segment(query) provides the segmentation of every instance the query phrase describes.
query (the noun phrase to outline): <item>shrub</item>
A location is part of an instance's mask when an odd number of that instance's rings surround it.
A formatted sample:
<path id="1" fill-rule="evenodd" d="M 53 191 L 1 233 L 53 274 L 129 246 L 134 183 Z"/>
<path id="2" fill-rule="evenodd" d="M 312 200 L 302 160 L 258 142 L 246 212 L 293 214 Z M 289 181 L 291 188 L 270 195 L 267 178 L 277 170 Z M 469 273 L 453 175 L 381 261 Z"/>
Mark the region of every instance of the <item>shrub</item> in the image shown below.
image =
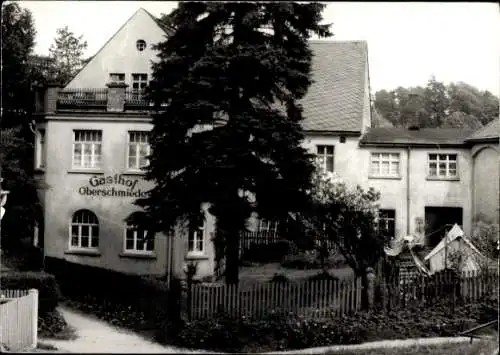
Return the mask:
<path id="1" fill-rule="evenodd" d="M 453 336 L 478 324 L 479 310 L 469 306 L 456 307 L 454 312 L 450 312 L 449 304 L 442 304 L 431 308 L 414 306 L 397 311 L 385 312 L 361 312 L 357 314 L 324 320 L 307 320 L 292 315 L 272 314 L 263 319 L 255 319 L 247 318 L 233 319 L 222 317 L 215 319 L 211 319 L 189 322 L 175 332 L 166 335 L 172 345 L 183 347 L 225 352 L 246 352 L 250 353 L 271 351 L 290 350 L 313 347 L 347 344 L 353 344 L 384 339 L 396 339 L 428 337 Z"/>
<path id="2" fill-rule="evenodd" d="M 68 325 L 63 317 L 57 310 L 53 310 L 53 311 L 45 313 L 43 316 L 39 316 L 38 321 L 38 328 L 39 336 L 45 338 L 52 338 L 66 340 L 70 340 L 75 338 L 75 334 L 74 330 Z"/>
<path id="3" fill-rule="evenodd" d="M 151 276 L 143 277 L 136 275 L 129 275 L 109 270 L 71 263 L 62 260 L 51 258 L 46 258 L 46 267 L 55 274 L 67 303 L 73 307 L 85 312 L 90 313 L 115 325 L 120 326 L 136 331 L 141 331 L 155 329 L 164 324 L 164 319 L 178 321 L 179 311 L 179 287 L 169 291 L 166 283 L 162 278 Z"/>
<path id="4" fill-rule="evenodd" d="M 242 260 L 263 263 L 279 262 L 287 255 L 296 253 L 297 249 L 296 245 L 292 242 L 287 240 L 280 240 L 276 242 L 268 244 L 251 244 L 249 248 L 244 251 Z"/>
<path id="5" fill-rule="evenodd" d="M 42 249 L 35 247 L 31 245 L 23 245 L 16 248 L 9 250 L 4 250 L 5 254 L 2 255 L 3 261 L 6 265 L 14 269 L 21 271 L 41 271 L 43 268 L 43 253 Z"/>
<path id="6" fill-rule="evenodd" d="M 60 291 L 58 285 L 54 276 L 43 272 L 30 272 L 9 271 L 0 273 L 0 283 L 3 289 L 13 289 L 17 290 L 38 289 L 39 293 L 39 313 L 42 315 L 49 312 L 54 311 L 58 304 L 60 297 Z"/>

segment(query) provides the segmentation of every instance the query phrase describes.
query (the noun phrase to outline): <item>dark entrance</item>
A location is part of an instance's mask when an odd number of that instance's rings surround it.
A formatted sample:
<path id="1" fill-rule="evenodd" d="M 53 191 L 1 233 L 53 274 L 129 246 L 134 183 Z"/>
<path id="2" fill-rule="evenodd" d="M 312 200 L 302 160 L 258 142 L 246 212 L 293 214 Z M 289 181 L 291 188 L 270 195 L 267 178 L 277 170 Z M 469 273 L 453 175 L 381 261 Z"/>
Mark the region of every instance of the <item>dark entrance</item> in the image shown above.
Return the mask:
<path id="1" fill-rule="evenodd" d="M 433 247 L 438 244 L 441 239 L 445 236 L 445 234 L 455 223 L 462 227 L 463 223 L 463 209 L 455 207 L 425 207 L 425 225 L 426 245 Z"/>

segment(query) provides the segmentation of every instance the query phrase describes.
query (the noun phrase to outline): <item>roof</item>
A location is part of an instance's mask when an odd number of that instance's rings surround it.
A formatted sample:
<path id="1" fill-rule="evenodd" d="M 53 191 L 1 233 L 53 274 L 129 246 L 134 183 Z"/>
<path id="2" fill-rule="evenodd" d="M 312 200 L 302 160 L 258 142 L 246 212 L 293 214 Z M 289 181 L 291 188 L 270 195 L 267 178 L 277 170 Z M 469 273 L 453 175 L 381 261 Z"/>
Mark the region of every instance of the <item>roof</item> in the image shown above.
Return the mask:
<path id="1" fill-rule="evenodd" d="M 372 108 L 372 115 L 371 119 L 372 127 L 385 127 L 385 128 L 389 127 L 393 127 L 392 123 L 380 114 L 376 108 Z"/>
<path id="2" fill-rule="evenodd" d="M 171 35 L 173 30 L 172 28 L 168 27 L 168 25 L 162 21 L 161 20 L 161 19 L 156 17 L 150 13 L 150 12 L 143 8 L 140 8 L 149 15 L 155 22 L 167 35 Z"/>
<path id="3" fill-rule="evenodd" d="M 465 140 L 469 142 L 489 140 L 498 140 L 500 131 L 500 119 L 494 119 L 493 121 L 489 122 L 486 126 L 482 127 L 477 130 Z"/>
<path id="4" fill-rule="evenodd" d="M 360 145 L 372 145 L 407 146 L 459 146 L 465 144 L 465 139 L 473 133 L 474 129 L 440 128 L 422 128 L 417 130 L 413 130 L 405 128 L 395 127 L 378 127 L 376 128 L 370 128 L 360 141 Z"/>
<path id="5" fill-rule="evenodd" d="M 313 52 L 312 73 L 313 82 L 304 98 L 300 102 L 303 106 L 304 121 L 302 123 L 304 130 L 309 131 L 361 131 L 364 105 L 366 84 L 365 80 L 368 67 L 367 41 L 310 41 L 310 46 Z"/>

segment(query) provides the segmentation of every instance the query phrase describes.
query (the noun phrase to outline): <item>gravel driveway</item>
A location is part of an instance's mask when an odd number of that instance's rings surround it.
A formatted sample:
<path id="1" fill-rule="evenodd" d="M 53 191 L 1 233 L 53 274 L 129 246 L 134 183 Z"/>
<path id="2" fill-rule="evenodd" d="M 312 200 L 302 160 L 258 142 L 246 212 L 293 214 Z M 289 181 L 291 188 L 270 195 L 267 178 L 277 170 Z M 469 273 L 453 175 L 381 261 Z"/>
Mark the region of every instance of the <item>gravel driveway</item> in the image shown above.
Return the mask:
<path id="1" fill-rule="evenodd" d="M 59 307 L 59 310 L 68 324 L 76 330 L 77 339 L 71 340 L 38 339 L 39 341 L 57 347 L 58 352 L 77 353 L 181 353 L 204 353 L 201 351 L 192 352 L 187 350 L 166 346 L 155 343 L 127 330 L 111 326 L 107 323 L 96 318 L 64 307 Z"/>

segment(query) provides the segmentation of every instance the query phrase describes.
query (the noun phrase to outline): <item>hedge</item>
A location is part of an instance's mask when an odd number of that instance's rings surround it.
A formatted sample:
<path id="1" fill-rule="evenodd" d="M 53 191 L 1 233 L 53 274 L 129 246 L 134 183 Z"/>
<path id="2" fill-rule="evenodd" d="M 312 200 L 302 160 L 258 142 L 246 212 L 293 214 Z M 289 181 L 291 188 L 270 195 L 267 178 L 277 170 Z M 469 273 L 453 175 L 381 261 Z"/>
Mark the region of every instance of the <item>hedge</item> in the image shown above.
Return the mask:
<path id="1" fill-rule="evenodd" d="M 56 308 L 61 295 L 56 279 L 54 276 L 44 272 L 34 272 L 6 271 L 1 273 L 0 274 L 0 283 L 3 289 L 28 290 L 29 289 L 38 289 L 39 293 L 39 313 L 42 315 L 54 311 Z"/>
<path id="2" fill-rule="evenodd" d="M 124 326 L 133 330 L 139 331 L 157 329 L 167 318 L 173 321 L 178 321 L 180 315 L 178 303 L 178 288 L 169 292 L 165 281 L 160 278 L 126 274 L 109 270 L 68 262 L 64 260 L 47 257 L 45 261 L 46 269 L 54 274 L 60 286 L 62 294 L 68 304 L 83 311 L 91 313 L 113 324 Z"/>
<path id="3" fill-rule="evenodd" d="M 464 305 L 457 307 L 451 312 L 449 303 L 431 307 L 414 307 L 386 312 L 381 311 L 363 312 L 353 315 L 319 321 L 302 319 L 292 315 L 274 314 L 265 319 L 232 319 L 221 317 L 214 319 L 195 321 L 187 323 L 175 333 L 168 329 L 164 331 L 169 344 L 187 348 L 226 352 L 260 352 L 299 349 L 335 345 L 356 344 L 385 339 L 399 339 L 429 337 L 448 337 L 455 336 L 460 332 L 471 328 L 481 323 L 490 310 L 480 305 Z"/>

